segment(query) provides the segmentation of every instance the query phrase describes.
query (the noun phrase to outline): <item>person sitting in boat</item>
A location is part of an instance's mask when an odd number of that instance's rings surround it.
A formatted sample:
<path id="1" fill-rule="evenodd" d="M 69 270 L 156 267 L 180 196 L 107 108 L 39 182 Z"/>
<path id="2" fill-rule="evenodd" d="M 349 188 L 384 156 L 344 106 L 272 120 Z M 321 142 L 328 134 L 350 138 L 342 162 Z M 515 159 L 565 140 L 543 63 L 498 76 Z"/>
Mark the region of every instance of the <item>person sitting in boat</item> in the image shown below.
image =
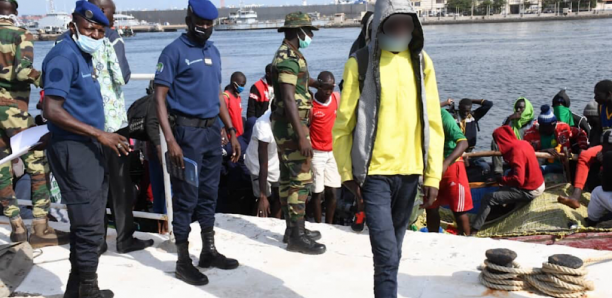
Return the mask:
<path id="1" fill-rule="evenodd" d="M 594 147 L 600 145 L 600 140 L 602 136 L 603 132 L 601 125 L 599 110 L 598 111 L 599 107 L 596 101 L 592 101 L 587 104 L 584 110 L 583 114 L 587 121 L 590 128 L 589 137 L 589 146 Z"/>
<path id="2" fill-rule="evenodd" d="M 607 130 L 612 129 L 612 80 L 604 80 L 596 84 L 594 92 L 595 94 L 595 100 L 599 105 L 599 109 L 601 125 L 603 131 Z"/>
<path id="3" fill-rule="evenodd" d="M 536 151 L 546 152 L 558 158 L 560 153 L 574 153 L 578 154 L 583 150 L 588 149 L 588 138 L 586 133 L 579 128 L 571 127 L 566 123 L 559 121 L 548 104 L 541 107 L 541 113 L 536 124 L 532 128 L 525 132 L 524 140 L 530 143 Z M 549 173 L 559 173 L 563 172 L 563 164 L 558 160 L 549 160 L 542 165 L 542 170 L 545 175 Z"/>
<path id="4" fill-rule="evenodd" d="M 609 152 L 612 152 L 612 130 L 607 130 L 602 136 L 600 141 L 601 145 L 596 146 L 584 151 L 581 153 L 577 163 L 574 184 L 574 191 L 570 197 L 561 196 L 558 198 L 558 202 L 577 210 L 580 206 L 579 200 L 584 190 L 585 191 L 590 192 L 598 186 L 602 184 L 599 175 L 601 169 L 601 165 L 603 161 L 603 156 Z"/>
<path id="5" fill-rule="evenodd" d="M 241 72 L 236 72 L 232 74 L 230 83 L 225 89 L 223 95 L 232 123 L 237 131 L 236 135 L 239 137 L 244 133 L 244 122 L 242 116 L 242 100 L 240 95 L 244 90 L 245 86 L 247 82 L 246 76 Z"/>
<path id="6" fill-rule="evenodd" d="M 467 139 L 468 145 L 466 152 L 472 152 L 477 143 L 478 133 L 480 131 L 479 122 L 489 111 L 493 106 L 493 102 L 483 99 L 474 99 L 464 98 L 459 103 L 459 110 L 454 112 L 454 116 L 462 132 Z M 491 170 L 491 168 L 488 162 L 482 158 L 473 158 L 466 162 L 466 166 L 472 164 L 481 170 L 483 177 L 488 176 Z M 442 107 L 454 104 L 454 100 L 449 99 L 441 104 Z M 480 105 L 478 109 L 472 111 L 473 104 Z"/>
<path id="7" fill-rule="evenodd" d="M 517 139 L 522 140 L 525 132 L 532 127 L 535 121 L 534 111 L 533 106 L 529 100 L 524 97 L 519 97 L 514 104 L 514 113 L 507 118 L 502 125 L 507 125 L 511 127 Z M 497 176 L 501 176 L 503 173 L 503 162 L 501 157 L 493 157 L 493 171 Z M 492 141 L 492 150 L 499 151 L 499 149 L 496 143 Z"/>
<path id="8" fill-rule="evenodd" d="M 588 206 L 588 216 L 586 219 L 587 226 L 594 226 L 603 221 L 612 220 L 612 184 L 608 182 L 612 181 L 612 152 L 606 152 L 603 158 L 603 170 L 601 176 L 601 186 L 597 187 L 592 193 L 590 202 Z"/>
<path id="9" fill-rule="evenodd" d="M 443 176 L 441 181 L 437 200 L 434 203 L 430 208 L 426 209 L 427 219 L 427 227 L 429 232 L 438 233 L 440 226 L 439 206 L 449 205 L 451 210 L 454 214 L 458 230 L 460 235 L 470 235 L 470 224 L 467 212 L 473 208 L 472 198 L 467 173 L 463 161 L 462 155 L 468 148 L 468 141 L 450 113 L 443 109 L 441 109 L 442 119 L 445 138 L 444 143 L 444 153 L 445 159 L 443 165 Z"/>
<path id="10" fill-rule="evenodd" d="M 570 109 L 570 105 L 571 101 L 565 90 L 561 90 L 553 97 L 552 104 L 553 110 L 555 115 L 559 121 L 566 123 L 572 127 L 580 128 L 586 132 L 587 136 L 590 135 L 591 126 L 590 126 L 586 117 L 573 113 Z"/>
<path id="11" fill-rule="evenodd" d="M 510 126 L 505 125 L 495 130 L 493 136 L 494 140 L 498 146 L 506 163 L 510 165 L 511 169 L 508 175 L 500 178 L 498 182 L 501 186 L 500 190 L 496 192 L 487 194 L 483 197 L 479 211 L 471 225 L 472 228 L 471 235 L 476 235 L 482 228 L 493 206 L 516 203 L 528 203 L 543 193 L 545 189 L 545 182 L 537 159 L 533 148 L 528 142 L 517 139 L 514 129 Z"/>

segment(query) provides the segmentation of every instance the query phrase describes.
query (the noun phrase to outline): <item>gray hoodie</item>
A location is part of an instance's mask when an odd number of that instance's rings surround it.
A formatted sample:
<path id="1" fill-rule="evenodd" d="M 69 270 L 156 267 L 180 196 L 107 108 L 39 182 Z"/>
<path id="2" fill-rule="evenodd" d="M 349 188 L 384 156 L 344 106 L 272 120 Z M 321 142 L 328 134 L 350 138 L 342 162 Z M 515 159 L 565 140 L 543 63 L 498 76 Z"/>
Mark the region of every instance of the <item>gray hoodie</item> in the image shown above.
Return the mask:
<path id="1" fill-rule="evenodd" d="M 386 19 L 395 14 L 408 14 L 413 17 L 415 26 L 412 41 L 409 47 L 417 85 L 420 105 L 421 125 L 423 132 L 422 149 L 424 156 L 423 160 L 425 168 L 427 168 L 427 153 L 429 145 L 429 124 L 427 112 L 427 103 L 425 91 L 423 68 L 423 57 L 424 37 L 422 25 L 409 0 L 377 0 L 375 8 L 371 41 L 368 47 L 370 55 L 367 73 L 357 108 L 357 122 L 353 134 L 353 144 L 351 154 L 354 179 L 362 186 L 368 174 L 376 136 L 379 110 L 381 98 L 380 65 L 381 50 L 379 46 L 378 37 L 382 30 L 381 25 Z"/>

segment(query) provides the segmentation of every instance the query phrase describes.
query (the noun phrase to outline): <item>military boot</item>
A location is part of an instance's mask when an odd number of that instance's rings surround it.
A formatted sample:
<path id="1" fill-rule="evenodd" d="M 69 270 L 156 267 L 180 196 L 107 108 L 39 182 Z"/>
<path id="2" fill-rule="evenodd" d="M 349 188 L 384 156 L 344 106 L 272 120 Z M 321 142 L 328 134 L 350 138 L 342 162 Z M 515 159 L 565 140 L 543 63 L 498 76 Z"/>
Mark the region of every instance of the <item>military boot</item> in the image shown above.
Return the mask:
<path id="1" fill-rule="evenodd" d="M 66 286 L 66 290 L 64 294 L 63 298 L 79 298 L 80 277 L 76 270 L 72 270 L 70 273 L 68 281 Z"/>
<path id="2" fill-rule="evenodd" d="M 21 217 L 18 216 L 10 220 L 10 224 L 12 229 L 10 236 L 11 243 L 12 242 L 25 242 L 28 240 L 27 229 Z"/>
<path id="3" fill-rule="evenodd" d="M 81 272 L 79 278 L 80 282 L 79 287 L 79 298 L 114 298 L 114 293 L 109 290 L 100 290 L 98 286 L 98 280 L 97 275 L 94 271 L 93 273 L 87 272 Z"/>
<path id="4" fill-rule="evenodd" d="M 230 270 L 235 269 L 239 266 L 239 262 L 237 260 L 228 258 L 218 252 L 216 249 L 214 238 L 215 233 L 213 230 L 208 232 L 201 232 L 202 244 L 203 244 L 199 262 L 198 266 L 203 268 L 207 268 L 214 267 L 225 270 Z"/>
<path id="5" fill-rule="evenodd" d="M 55 230 L 48 225 L 48 218 L 35 218 L 32 223 L 32 233 L 30 237 L 30 243 L 33 248 L 40 248 L 50 246 L 65 245 L 69 243 L 69 233 Z"/>
<path id="6" fill-rule="evenodd" d="M 209 281 L 207 277 L 203 274 L 193 265 L 192 260 L 189 254 L 188 247 L 188 242 L 183 243 L 176 243 L 177 248 L 178 258 L 175 275 L 177 278 L 189 284 L 199 286 L 208 284 Z"/>
<path id="7" fill-rule="evenodd" d="M 317 255 L 325 253 L 326 249 L 326 246 L 318 243 L 307 236 L 305 226 L 305 221 L 303 218 L 292 223 L 292 229 L 291 236 L 288 243 L 287 250 L 289 251 L 302 253 L 304 254 Z"/>
<path id="8" fill-rule="evenodd" d="M 283 243 L 287 244 L 288 243 L 292 233 L 292 227 L 289 214 L 287 213 L 283 213 L 285 218 L 286 224 L 286 228 L 285 233 L 283 239 Z M 306 236 L 315 241 L 319 241 L 322 237 L 321 233 L 318 231 L 313 231 L 306 229 L 305 230 Z"/>

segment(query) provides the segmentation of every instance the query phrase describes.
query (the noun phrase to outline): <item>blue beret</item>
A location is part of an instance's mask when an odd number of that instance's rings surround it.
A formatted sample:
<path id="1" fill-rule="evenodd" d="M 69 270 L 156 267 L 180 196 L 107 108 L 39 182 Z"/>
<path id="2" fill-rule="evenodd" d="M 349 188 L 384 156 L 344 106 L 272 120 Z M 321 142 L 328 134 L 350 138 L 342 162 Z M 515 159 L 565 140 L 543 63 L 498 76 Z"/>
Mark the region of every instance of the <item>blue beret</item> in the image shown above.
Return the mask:
<path id="1" fill-rule="evenodd" d="M 74 13 L 79 15 L 87 20 L 87 21 L 100 24 L 109 27 L 109 21 L 101 9 L 95 5 L 87 1 L 77 1 Z"/>
<path id="2" fill-rule="evenodd" d="M 192 12 L 198 17 L 202 19 L 209 20 L 213 20 L 217 19 L 219 14 L 217 9 L 215 5 L 211 1 L 207 0 L 189 0 L 189 6 Z"/>

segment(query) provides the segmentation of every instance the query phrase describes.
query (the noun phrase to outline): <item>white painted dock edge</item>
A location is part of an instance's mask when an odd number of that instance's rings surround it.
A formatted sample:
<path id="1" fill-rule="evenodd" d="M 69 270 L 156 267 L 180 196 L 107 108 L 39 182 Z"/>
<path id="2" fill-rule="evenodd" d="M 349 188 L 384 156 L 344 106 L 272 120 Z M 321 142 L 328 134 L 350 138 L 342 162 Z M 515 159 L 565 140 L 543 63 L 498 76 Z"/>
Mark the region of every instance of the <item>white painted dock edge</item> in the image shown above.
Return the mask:
<path id="1" fill-rule="evenodd" d="M 321 242 L 327 245 L 328 252 L 321 256 L 307 256 L 287 252 L 281 240 L 285 225 L 285 221 L 228 215 L 217 215 L 217 246 L 221 252 L 240 261 L 242 266 L 235 271 L 201 270 L 210 278 L 210 284 L 202 287 L 190 286 L 174 278 L 176 255 L 167 254 L 155 248 L 126 255 L 116 254 L 114 230 L 110 230 L 108 238 L 109 250 L 100 260 L 99 279 L 100 287 L 113 290 L 116 298 L 131 297 L 258 297 L 273 298 L 314 297 L 318 298 L 373 297 L 373 264 L 367 232 L 360 234 L 353 233 L 350 228 L 324 225 L 307 225 L 312 229 L 320 230 L 324 236 Z M 399 296 L 414 298 L 483 297 L 540 297 L 533 294 L 521 292 L 507 294 L 489 291 L 479 284 L 477 267 L 483 260 L 486 249 L 503 247 L 515 250 L 519 256 L 517 260 L 524 266 L 540 266 L 551 254 L 568 253 L 583 258 L 603 255 L 608 253 L 560 246 L 548 246 L 507 241 L 408 232 L 405 239 L 399 278 Z M 49 297 L 61 297 L 66 284 L 69 271 L 68 250 L 67 246 L 42 249 L 43 254 L 35 259 L 35 266 L 22 285 L 18 288 L 18 292 Z M 588 278 L 596 283 L 596 291 L 589 293 L 589 298 L 612 298 L 612 284 L 610 280 L 612 262 L 587 267 L 590 271 Z M 198 224 L 193 224 L 190 250 L 195 262 L 201 246 Z M 0 244 L 7 243 L 10 229 L 6 218 L 0 218 Z M 166 238 L 158 235 L 137 233 L 138 238 L 154 239 L 157 246 Z M 67 226 L 53 225 L 66 231 Z"/>

